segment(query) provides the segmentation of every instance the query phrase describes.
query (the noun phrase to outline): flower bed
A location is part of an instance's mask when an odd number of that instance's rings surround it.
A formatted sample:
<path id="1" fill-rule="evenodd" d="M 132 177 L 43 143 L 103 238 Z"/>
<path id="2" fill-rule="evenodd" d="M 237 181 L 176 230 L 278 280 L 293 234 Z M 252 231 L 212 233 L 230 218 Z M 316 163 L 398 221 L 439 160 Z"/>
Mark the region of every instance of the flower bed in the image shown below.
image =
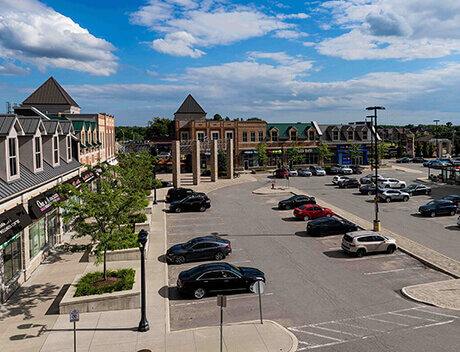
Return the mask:
<path id="1" fill-rule="evenodd" d="M 93 295 L 98 295 L 106 293 L 111 293 L 119 291 L 131 290 L 134 284 L 135 270 L 133 269 L 121 269 L 107 272 L 108 279 L 105 284 L 103 280 L 103 272 L 95 272 L 84 275 L 78 282 L 76 286 L 76 291 L 73 297 L 77 297 Z"/>

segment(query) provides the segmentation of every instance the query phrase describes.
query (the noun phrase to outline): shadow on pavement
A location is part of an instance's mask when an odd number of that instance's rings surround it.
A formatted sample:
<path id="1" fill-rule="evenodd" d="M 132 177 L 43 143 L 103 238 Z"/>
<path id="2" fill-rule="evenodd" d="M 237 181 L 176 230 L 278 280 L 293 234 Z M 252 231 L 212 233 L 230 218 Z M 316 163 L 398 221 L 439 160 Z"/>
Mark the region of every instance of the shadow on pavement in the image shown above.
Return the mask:
<path id="1" fill-rule="evenodd" d="M 297 231 L 296 233 L 295 231 L 295 236 L 302 237 L 315 237 L 310 235 L 305 231 Z"/>
<path id="2" fill-rule="evenodd" d="M 423 216 L 419 213 L 412 213 L 410 214 L 412 217 L 423 218 L 430 218 L 428 217 Z"/>
<path id="3" fill-rule="evenodd" d="M 161 255 L 157 258 L 159 262 L 163 263 L 167 263 L 166 257 L 167 256 L 163 254 Z"/>
<path id="4" fill-rule="evenodd" d="M 448 225 L 450 226 L 445 226 L 445 229 L 453 231 L 460 231 L 460 227 L 457 225 Z"/>
<path id="5" fill-rule="evenodd" d="M 275 211 L 282 211 L 291 210 L 289 209 L 281 209 L 277 207 L 272 207 L 271 209 Z"/>
<path id="6" fill-rule="evenodd" d="M 333 250 L 329 251 L 326 251 L 322 253 L 331 258 L 335 258 L 344 259 L 352 257 L 343 251 L 341 250 Z"/>
<path id="7" fill-rule="evenodd" d="M 45 314 L 46 315 L 55 315 L 59 314 L 59 305 L 62 299 L 66 293 L 70 286 L 70 284 L 65 284 L 61 289 L 52 303 Z"/>
<path id="8" fill-rule="evenodd" d="M 289 217 L 287 218 L 282 218 L 283 221 L 290 222 L 300 222 L 304 220 L 301 220 L 296 217 Z"/>

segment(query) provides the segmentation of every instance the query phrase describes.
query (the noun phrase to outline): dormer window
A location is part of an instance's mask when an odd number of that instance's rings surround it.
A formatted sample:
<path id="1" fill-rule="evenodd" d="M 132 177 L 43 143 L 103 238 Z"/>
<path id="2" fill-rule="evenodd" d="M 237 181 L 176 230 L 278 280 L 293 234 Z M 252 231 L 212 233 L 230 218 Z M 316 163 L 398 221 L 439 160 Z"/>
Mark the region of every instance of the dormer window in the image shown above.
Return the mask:
<path id="1" fill-rule="evenodd" d="M 290 137 L 291 141 L 296 141 L 297 139 L 297 131 L 293 129 L 293 130 L 290 131 Z"/>
<path id="2" fill-rule="evenodd" d="M 58 138 L 59 137 L 55 136 L 53 138 L 53 162 L 54 164 L 58 164 L 59 160 L 59 153 L 58 142 Z"/>
<path id="3" fill-rule="evenodd" d="M 352 137 L 354 137 L 352 129 L 351 131 L 348 131 L 348 138 L 349 140 L 353 140 L 354 138 Z"/>
<path id="4" fill-rule="evenodd" d="M 8 145 L 9 167 L 9 177 L 12 178 L 18 176 L 19 167 L 18 152 L 18 142 L 17 138 L 9 138 L 8 141 Z"/>
<path id="5" fill-rule="evenodd" d="M 271 133 L 272 141 L 274 142 L 278 141 L 278 131 L 272 131 Z"/>
<path id="6" fill-rule="evenodd" d="M 338 140 L 339 138 L 339 132 L 338 130 L 334 130 L 333 133 L 333 140 Z"/>
<path id="7" fill-rule="evenodd" d="M 367 130 L 363 130 L 363 140 L 367 140 L 368 138 L 368 131 Z"/>
<path id="8" fill-rule="evenodd" d="M 313 140 L 311 141 L 315 140 L 315 132 L 312 130 L 310 130 L 309 133 L 309 140 Z"/>
<path id="9" fill-rule="evenodd" d="M 38 170 L 42 168 L 42 146 L 41 137 L 34 137 L 35 151 L 35 169 Z"/>
<path id="10" fill-rule="evenodd" d="M 71 158 L 71 136 L 67 135 L 69 136 L 66 137 L 67 141 L 66 147 L 67 151 L 67 160 L 70 160 Z"/>

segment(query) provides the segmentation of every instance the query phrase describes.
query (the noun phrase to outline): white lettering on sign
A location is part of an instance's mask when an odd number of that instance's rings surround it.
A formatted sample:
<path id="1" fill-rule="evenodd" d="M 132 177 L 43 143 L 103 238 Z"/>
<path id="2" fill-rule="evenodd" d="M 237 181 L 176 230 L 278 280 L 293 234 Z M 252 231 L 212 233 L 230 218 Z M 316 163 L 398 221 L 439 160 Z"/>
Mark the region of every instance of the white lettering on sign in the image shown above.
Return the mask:
<path id="1" fill-rule="evenodd" d="M 40 200 L 36 200 L 36 204 L 37 206 L 42 212 L 47 209 L 51 206 L 53 202 L 61 200 L 60 199 L 60 197 L 57 193 L 53 194 L 53 195 L 45 197 L 45 199 Z"/>
<path id="2" fill-rule="evenodd" d="M 7 220 L 1 223 L 0 224 L 0 234 L 4 234 L 5 233 L 14 227 L 20 224 L 20 220 L 18 219 L 14 221 L 10 220 L 12 219 L 7 219 Z"/>

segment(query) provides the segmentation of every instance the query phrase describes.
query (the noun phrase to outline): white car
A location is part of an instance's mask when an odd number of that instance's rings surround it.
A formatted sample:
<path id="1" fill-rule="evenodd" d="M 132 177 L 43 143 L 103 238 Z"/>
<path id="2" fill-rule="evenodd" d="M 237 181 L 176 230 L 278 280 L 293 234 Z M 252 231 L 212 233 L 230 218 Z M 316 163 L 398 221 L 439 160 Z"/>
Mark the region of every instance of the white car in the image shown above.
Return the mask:
<path id="1" fill-rule="evenodd" d="M 343 237 L 341 246 L 344 251 L 350 253 L 354 253 L 357 257 L 361 257 L 367 253 L 374 252 L 386 252 L 391 255 L 397 248 L 396 240 L 390 237 L 384 236 L 376 232 L 364 230 L 365 231 L 357 231 L 346 233 Z"/>
<path id="2" fill-rule="evenodd" d="M 370 184 L 374 179 L 375 181 L 375 175 L 376 174 L 372 173 L 365 176 L 361 177 L 360 182 L 362 184 Z M 377 177 L 378 182 L 379 181 L 385 179 L 382 175 L 379 174 Z"/>
<path id="3" fill-rule="evenodd" d="M 336 185 L 337 185 L 341 182 L 345 180 L 351 178 L 347 176 L 334 176 L 332 180 L 332 183 Z"/>
<path id="4" fill-rule="evenodd" d="M 340 168 L 340 172 L 343 174 L 353 174 L 353 170 L 350 168 L 346 166 L 341 166 Z"/>
<path id="5" fill-rule="evenodd" d="M 410 194 L 399 190 L 393 189 L 389 189 L 389 188 L 382 191 L 384 192 L 378 193 L 378 196 L 379 200 L 384 201 L 388 203 L 395 200 L 401 200 L 405 202 L 406 202 L 410 199 Z"/>
<path id="6" fill-rule="evenodd" d="M 298 176 L 298 173 L 296 169 L 292 168 L 288 169 L 289 171 L 289 176 Z"/>
<path id="7" fill-rule="evenodd" d="M 406 186 L 406 182 L 393 178 L 386 178 L 382 180 L 379 180 L 378 182 L 378 186 L 381 188 L 405 188 Z"/>

